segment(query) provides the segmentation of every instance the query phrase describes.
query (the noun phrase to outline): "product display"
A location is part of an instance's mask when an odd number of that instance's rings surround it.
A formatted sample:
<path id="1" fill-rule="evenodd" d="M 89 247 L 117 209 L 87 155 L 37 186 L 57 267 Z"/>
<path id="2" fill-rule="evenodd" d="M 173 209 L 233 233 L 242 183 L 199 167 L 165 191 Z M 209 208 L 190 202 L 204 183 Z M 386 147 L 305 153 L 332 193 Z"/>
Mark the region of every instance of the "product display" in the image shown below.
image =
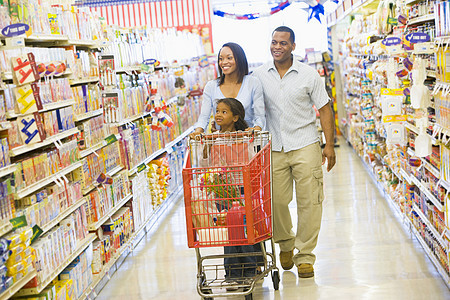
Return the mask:
<path id="1" fill-rule="evenodd" d="M 108 25 L 88 8 L 70 6 L 70 0 L 50 4 L 37 0 L 0 2 L 0 30 L 11 24 L 22 23 L 29 25 L 29 31 L 19 37 L 25 42 L 13 47 L 8 46 L 9 38 L 1 35 L 0 60 L 0 179 L 0 233 L 5 241 L 11 239 L 0 253 L 4 260 L 0 288 L 0 298 L 18 297 L 25 299 L 78 299 L 94 289 L 121 257 L 125 257 L 147 231 L 147 225 L 159 217 L 158 212 L 168 198 L 179 197 L 182 165 L 186 151 L 185 138 L 191 131 L 200 111 L 201 89 L 215 74 L 214 66 L 207 63 L 201 38 L 198 34 L 168 29 L 135 28 L 125 29 Z M 25 229 L 14 229 L 10 219 L 19 219 Z"/>
<path id="2" fill-rule="evenodd" d="M 343 93 L 336 96 L 342 103 L 340 129 L 376 179 L 382 192 L 404 218 L 446 282 L 450 287 L 449 218 L 446 207 L 450 204 L 448 194 L 450 187 L 448 175 L 450 171 L 448 142 L 449 138 L 447 120 L 447 100 L 450 78 L 446 76 L 448 63 L 447 58 L 448 47 L 446 18 L 448 3 L 436 1 L 409 1 L 403 3 L 381 0 L 376 11 L 367 10 L 365 15 L 358 14 L 345 30 L 334 30 L 339 43 L 334 54 L 338 58 L 341 68 L 337 75 L 343 83 Z M 337 22 L 348 22 L 346 18 Z"/>

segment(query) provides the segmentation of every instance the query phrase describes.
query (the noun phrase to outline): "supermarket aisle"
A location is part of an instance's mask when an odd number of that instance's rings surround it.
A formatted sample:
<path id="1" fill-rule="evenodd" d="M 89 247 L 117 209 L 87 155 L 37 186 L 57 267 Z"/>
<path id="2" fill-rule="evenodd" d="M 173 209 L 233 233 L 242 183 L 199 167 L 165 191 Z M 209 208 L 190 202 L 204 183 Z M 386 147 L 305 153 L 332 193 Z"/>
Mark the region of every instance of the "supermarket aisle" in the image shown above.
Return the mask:
<path id="1" fill-rule="evenodd" d="M 341 147 L 337 148 L 338 164 L 332 172 L 325 175 L 325 190 L 326 196 L 322 226 L 317 250 L 316 275 L 313 279 L 298 279 L 295 270 L 281 272 L 280 292 L 273 292 L 271 279 L 266 278 L 253 294 L 255 299 L 450 299 L 450 292 L 416 240 L 411 238 L 409 233 L 405 231 L 386 201 L 382 198 L 359 159 L 345 142 L 341 141 Z M 96 299 L 125 299 L 129 300 L 146 299 L 200 299 L 196 291 L 196 265 L 195 250 L 187 248 L 183 201 L 179 202 L 152 237 L 145 237 Z"/>

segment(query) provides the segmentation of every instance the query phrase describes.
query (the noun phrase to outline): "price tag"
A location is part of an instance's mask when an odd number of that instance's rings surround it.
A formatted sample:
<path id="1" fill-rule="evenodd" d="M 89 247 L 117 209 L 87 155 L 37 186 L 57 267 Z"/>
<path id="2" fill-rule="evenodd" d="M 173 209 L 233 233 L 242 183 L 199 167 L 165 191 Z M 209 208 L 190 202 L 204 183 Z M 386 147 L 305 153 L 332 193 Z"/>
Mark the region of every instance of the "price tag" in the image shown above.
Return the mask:
<path id="1" fill-rule="evenodd" d="M 43 231 L 38 225 L 34 225 L 32 229 L 33 229 L 33 234 L 31 239 L 31 243 L 32 243 L 38 238 L 40 237 L 43 232 Z"/>
<path id="2" fill-rule="evenodd" d="M 392 25 L 398 25 L 398 21 L 397 18 L 388 17 L 387 24 Z"/>
<path id="3" fill-rule="evenodd" d="M 391 46 L 388 46 L 387 49 L 388 53 L 391 55 L 399 54 L 404 52 L 402 45 L 395 45 Z"/>
<path id="4" fill-rule="evenodd" d="M 426 42 L 424 43 L 415 44 L 414 47 L 414 52 L 417 53 L 430 53 L 434 52 L 434 44 L 430 42 Z"/>
<path id="5" fill-rule="evenodd" d="M 115 134 L 113 134 L 105 138 L 105 140 L 107 143 L 107 145 L 109 145 L 117 141 L 117 138 Z"/>
<path id="6" fill-rule="evenodd" d="M 146 164 L 142 163 L 144 164 L 139 165 L 137 169 L 138 174 L 139 173 L 146 169 L 147 165 L 146 167 Z"/>
<path id="7" fill-rule="evenodd" d="M 24 38 L 20 37 L 13 37 L 9 38 L 6 38 L 5 41 L 6 47 L 14 48 L 15 47 L 24 47 L 25 45 Z"/>
<path id="8" fill-rule="evenodd" d="M 12 219 L 9 219 L 13 226 L 13 229 L 15 229 L 23 227 L 27 225 L 26 217 L 24 216 L 20 216 Z"/>

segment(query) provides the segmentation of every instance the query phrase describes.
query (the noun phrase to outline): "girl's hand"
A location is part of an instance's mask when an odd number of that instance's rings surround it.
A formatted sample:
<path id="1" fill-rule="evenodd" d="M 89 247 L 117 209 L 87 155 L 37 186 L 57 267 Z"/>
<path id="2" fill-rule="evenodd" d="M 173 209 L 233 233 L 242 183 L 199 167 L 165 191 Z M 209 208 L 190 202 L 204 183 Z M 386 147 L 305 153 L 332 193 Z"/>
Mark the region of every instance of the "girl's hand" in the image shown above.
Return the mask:
<path id="1" fill-rule="evenodd" d="M 261 131 L 262 130 L 261 127 L 257 126 L 253 127 L 250 127 L 245 130 L 247 131 Z"/>
<path id="2" fill-rule="evenodd" d="M 215 120 L 212 120 L 211 125 L 211 133 L 213 133 L 219 130 L 216 128 L 216 124 Z"/>
<path id="3" fill-rule="evenodd" d="M 200 139 L 200 135 L 202 134 L 204 130 L 203 129 L 199 127 L 200 128 L 196 128 L 194 132 L 193 132 L 189 135 L 191 139 Z"/>

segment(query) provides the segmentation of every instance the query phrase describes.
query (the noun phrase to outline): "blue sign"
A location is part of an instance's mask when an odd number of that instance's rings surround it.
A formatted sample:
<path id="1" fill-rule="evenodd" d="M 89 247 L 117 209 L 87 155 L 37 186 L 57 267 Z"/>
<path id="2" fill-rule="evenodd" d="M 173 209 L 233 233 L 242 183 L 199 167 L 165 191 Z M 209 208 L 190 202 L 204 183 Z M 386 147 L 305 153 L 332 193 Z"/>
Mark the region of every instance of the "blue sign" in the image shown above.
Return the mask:
<path id="1" fill-rule="evenodd" d="M 415 33 L 411 33 L 405 36 L 405 39 L 411 43 L 415 43 L 413 44 L 420 43 L 428 42 L 430 41 L 430 37 L 428 34 L 420 32 L 413 32 Z"/>
<path id="2" fill-rule="evenodd" d="M 382 42 L 383 45 L 388 46 L 392 46 L 401 44 L 401 39 L 397 37 L 387 37 L 389 38 L 385 38 Z"/>
<path id="3" fill-rule="evenodd" d="M 29 30 L 29 26 L 28 24 L 20 23 L 14 23 L 16 24 L 12 24 L 3 28 L 1 32 L 3 36 L 7 37 L 11 37 L 18 36 L 24 34 Z"/>
<path id="4" fill-rule="evenodd" d="M 154 65 L 156 67 L 160 65 L 160 62 L 158 60 L 154 59 L 147 59 L 143 61 L 143 64 L 147 65 L 151 66 L 149 65 Z"/>

